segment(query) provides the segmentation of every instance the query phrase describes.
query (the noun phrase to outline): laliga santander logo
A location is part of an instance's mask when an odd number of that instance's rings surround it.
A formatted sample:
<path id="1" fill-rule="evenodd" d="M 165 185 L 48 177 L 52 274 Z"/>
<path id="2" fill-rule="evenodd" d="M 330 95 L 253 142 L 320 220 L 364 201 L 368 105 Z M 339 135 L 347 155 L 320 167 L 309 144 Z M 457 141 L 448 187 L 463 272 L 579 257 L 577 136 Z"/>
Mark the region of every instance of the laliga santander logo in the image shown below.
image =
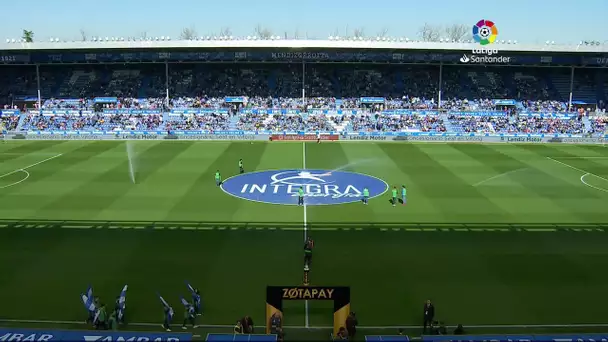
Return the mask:
<path id="1" fill-rule="evenodd" d="M 483 46 L 495 43 L 498 34 L 498 30 L 496 26 L 492 21 L 486 20 L 481 20 L 474 25 L 472 30 L 473 34 L 473 39 L 478 43 Z"/>
<path id="2" fill-rule="evenodd" d="M 498 53 L 498 49 L 488 47 L 496 41 L 498 34 L 498 28 L 493 21 L 482 19 L 473 26 L 472 31 L 473 38 L 475 42 L 479 43 L 480 47 L 478 48 L 474 48 L 471 55 L 464 54 L 460 59 L 460 63 L 498 64 L 510 63 L 512 57 L 496 56 Z"/>
<path id="3" fill-rule="evenodd" d="M 225 180 L 222 184 L 221 189 L 232 196 L 246 200 L 263 203 L 290 205 L 297 205 L 300 186 L 304 192 L 304 201 L 306 205 L 329 205 L 350 203 L 361 201 L 363 197 L 363 189 L 368 188 L 371 198 L 379 196 L 388 190 L 388 184 L 380 179 L 369 175 L 345 171 L 312 169 L 296 170 L 286 170 L 260 171 L 236 175 Z"/>

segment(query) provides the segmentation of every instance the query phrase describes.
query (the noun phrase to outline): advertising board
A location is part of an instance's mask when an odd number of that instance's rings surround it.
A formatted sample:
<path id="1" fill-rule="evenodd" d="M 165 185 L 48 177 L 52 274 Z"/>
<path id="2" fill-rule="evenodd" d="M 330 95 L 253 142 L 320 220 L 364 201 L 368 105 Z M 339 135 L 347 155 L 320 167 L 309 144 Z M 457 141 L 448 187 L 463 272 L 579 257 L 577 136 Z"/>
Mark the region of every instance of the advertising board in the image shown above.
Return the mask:
<path id="1" fill-rule="evenodd" d="M 193 334 L 189 333 L 169 333 L 147 332 L 115 332 L 95 330 L 95 331 L 50 330 L 36 329 L 0 328 L 0 341 L 31 341 L 76 342 L 80 341 L 87 342 L 111 342 L 115 341 L 132 342 L 142 342 L 146 341 L 165 342 L 171 342 L 192 341 Z"/>
<path id="2" fill-rule="evenodd" d="M 317 135 L 311 134 L 275 134 L 271 136 L 271 140 L 274 141 L 317 141 Z M 321 141 L 336 141 L 341 138 L 337 135 L 331 135 L 321 134 L 319 137 Z"/>

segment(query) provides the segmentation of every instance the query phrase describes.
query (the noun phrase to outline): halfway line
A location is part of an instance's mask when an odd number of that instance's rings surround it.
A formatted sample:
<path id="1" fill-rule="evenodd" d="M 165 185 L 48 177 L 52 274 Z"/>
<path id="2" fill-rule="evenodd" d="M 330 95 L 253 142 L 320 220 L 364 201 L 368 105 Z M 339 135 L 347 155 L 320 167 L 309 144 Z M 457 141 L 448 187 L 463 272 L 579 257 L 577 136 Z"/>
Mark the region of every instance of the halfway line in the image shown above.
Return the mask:
<path id="1" fill-rule="evenodd" d="M 304 240 L 306 243 L 307 235 L 307 207 L 306 202 L 304 202 L 303 207 L 303 224 L 304 236 Z M 308 300 L 305 300 L 305 327 L 308 328 L 309 326 L 309 305 Z M 303 167 L 304 171 L 306 168 L 306 144 L 304 141 L 302 144 Z"/>

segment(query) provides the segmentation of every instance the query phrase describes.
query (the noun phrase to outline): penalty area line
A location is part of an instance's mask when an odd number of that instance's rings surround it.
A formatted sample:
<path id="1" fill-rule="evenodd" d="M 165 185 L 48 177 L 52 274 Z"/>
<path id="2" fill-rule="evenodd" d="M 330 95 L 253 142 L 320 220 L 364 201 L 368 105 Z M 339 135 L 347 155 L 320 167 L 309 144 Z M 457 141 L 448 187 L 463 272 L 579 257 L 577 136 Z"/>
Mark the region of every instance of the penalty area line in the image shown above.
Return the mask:
<path id="1" fill-rule="evenodd" d="M 584 185 L 592 188 L 599 191 L 608 192 L 608 190 L 606 189 L 597 187 L 590 184 L 589 184 L 584 180 L 586 176 L 593 176 L 597 178 L 605 181 L 608 182 L 608 179 L 590 172 L 584 170 L 571 165 L 552 158 L 551 157 L 547 157 L 548 159 L 567 167 L 580 172 L 584 174 L 580 177 L 580 180 Z"/>
<path id="2" fill-rule="evenodd" d="M 2 175 L 0 175 L 0 179 L 17 173 L 24 173 L 25 177 L 17 181 L 0 187 L 0 189 L 4 189 L 13 186 L 17 185 L 25 181 L 30 177 L 30 173 L 26 170 L 33 167 L 61 156 L 62 154 L 57 154 L 53 156 L 27 166 L 23 168 L 17 169 L 15 170 Z"/>
<path id="3" fill-rule="evenodd" d="M 57 154 L 53 156 L 40 161 L 27 166 L 22 168 L 20 168 L 0 176 L 0 178 L 2 178 L 16 173 L 21 172 L 28 169 L 41 164 L 43 163 L 59 157 L 63 155 L 64 154 Z"/>
<path id="4" fill-rule="evenodd" d="M 497 325 L 475 324 L 463 324 L 466 328 L 479 329 L 488 328 L 501 329 L 522 329 L 545 328 L 593 328 L 608 327 L 608 323 L 600 323 L 578 324 L 501 324 Z M 0 322 L 5 323 L 38 324 L 69 325 L 87 325 L 82 321 L 56 320 L 37 320 L 15 319 L 0 319 Z M 395 330 L 400 328 L 411 329 L 423 329 L 422 325 L 388 325 L 386 326 L 357 326 L 361 329 L 374 329 L 381 330 L 388 329 Z M 283 328 L 290 329 L 313 329 L 317 330 L 324 329 L 333 329 L 333 326 L 290 326 L 288 325 Z M 198 328 L 233 328 L 234 324 L 209 324 L 207 325 L 197 325 Z M 158 327 L 161 323 L 152 323 L 134 322 L 127 325 L 147 327 Z M 455 325 L 448 325 L 449 328 L 455 328 Z"/>

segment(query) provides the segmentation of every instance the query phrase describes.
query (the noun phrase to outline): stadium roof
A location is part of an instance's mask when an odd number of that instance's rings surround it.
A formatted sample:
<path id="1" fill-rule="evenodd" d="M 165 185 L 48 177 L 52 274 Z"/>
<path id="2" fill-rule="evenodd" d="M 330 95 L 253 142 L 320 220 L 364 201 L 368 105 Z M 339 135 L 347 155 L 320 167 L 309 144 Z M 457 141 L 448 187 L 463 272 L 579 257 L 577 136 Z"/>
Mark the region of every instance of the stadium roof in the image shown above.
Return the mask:
<path id="1" fill-rule="evenodd" d="M 268 40 L 246 39 L 241 40 L 229 39 L 178 40 L 173 41 L 163 37 L 150 40 L 125 40 L 121 38 L 112 38 L 112 40 L 96 41 L 62 42 L 36 42 L 32 43 L 12 42 L 0 42 L 1 51 L 22 50 L 73 50 L 84 49 L 88 50 L 97 49 L 148 49 L 211 48 L 255 48 L 306 49 L 364 49 L 419 50 L 457 50 L 468 51 L 481 48 L 480 44 L 451 42 L 428 42 L 406 41 L 402 39 L 374 40 L 313 40 Z M 549 44 L 545 45 L 533 44 L 511 44 L 499 42 L 487 47 L 498 51 L 545 52 L 555 52 L 604 53 L 608 52 L 608 45 L 561 45 Z"/>

